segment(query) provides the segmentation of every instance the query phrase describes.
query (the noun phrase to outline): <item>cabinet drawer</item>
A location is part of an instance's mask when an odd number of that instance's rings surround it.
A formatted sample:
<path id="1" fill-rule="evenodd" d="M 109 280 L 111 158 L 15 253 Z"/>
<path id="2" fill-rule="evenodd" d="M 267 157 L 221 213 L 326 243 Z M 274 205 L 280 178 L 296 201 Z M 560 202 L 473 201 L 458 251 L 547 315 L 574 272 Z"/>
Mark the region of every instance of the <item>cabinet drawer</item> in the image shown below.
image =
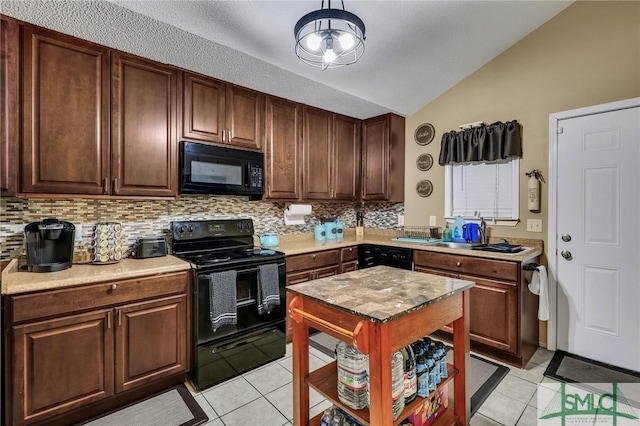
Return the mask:
<path id="1" fill-rule="evenodd" d="M 518 281 L 518 262 L 513 262 L 480 258 L 426 251 L 414 251 L 414 263 L 416 267 L 420 267 L 435 268 L 450 271 L 456 273 L 466 273 L 512 281 Z"/>
<path id="2" fill-rule="evenodd" d="M 187 292 L 187 272 L 170 274 L 97 284 L 16 296 L 11 297 L 11 306 L 12 324 L 33 319 L 52 316 L 112 305 L 126 303 L 137 300 Z"/>
<path id="3" fill-rule="evenodd" d="M 358 259 L 358 250 L 357 246 L 353 246 L 355 247 L 350 247 L 342 248 L 341 251 L 341 262 L 346 262 L 356 260 Z"/>
<path id="4" fill-rule="evenodd" d="M 286 258 L 286 271 L 289 272 L 311 269 L 340 263 L 340 251 L 337 249 L 333 250 L 330 250 L 306 254 L 291 256 Z"/>

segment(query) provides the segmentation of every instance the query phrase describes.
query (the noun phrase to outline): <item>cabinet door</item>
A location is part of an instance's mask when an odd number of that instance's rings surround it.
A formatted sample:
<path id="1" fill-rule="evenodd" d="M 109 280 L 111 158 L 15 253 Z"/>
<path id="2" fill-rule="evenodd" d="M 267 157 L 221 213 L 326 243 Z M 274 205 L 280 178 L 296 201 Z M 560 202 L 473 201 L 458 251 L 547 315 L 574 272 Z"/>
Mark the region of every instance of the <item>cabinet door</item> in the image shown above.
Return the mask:
<path id="1" fill-rule="evenodd" d="M 187 338 L 186 331 L 186 294 L 155 301 L 138 303 L 117 308 L 115 313 L 116 329 L 115 382 L 116 392 L 122 392 L 146 384 L 163 377 L 186 371 Z"/>
<path id="2" fill-rule="evenodd" d="M 462 275 L 450 272 L 415 266 L 415 271 L 474 281 L 476 285 L 470 289 L 470 340 L 477 342 L 509 352 L 518 355 L 518 329 L 519 325 L 518 302 L 518 285 L 514 283 L 491 280 L 471 275 Z M 452 327 L 448 325 L 441 328 L 447 332 L 452 334 Z"/>
<path id="3" fill-rule="evenodd" d="M 322 110 L 304 106 L 303 111 L 303 168 L 303 200 L 324 200 L 331 199 L 333 195 L 332 178 L 332 159 L 334 154 L 332 150 L 332 113 Z"/>
<path id="4" fill-rule="evenodd" d="M 470 335 L 473 340 L 514 354 L 518 354 L 518 329 L 519 325 L 517 284 L 513 283 L 503 282 L 470 276 L 460 275 L 460 279 L 473 281 L 477 284 L 470 289 Z"/>
<path id="5" fill-rule="evenodd" d="M 265 199 L 298 199 L 300 195 L 300 173 L 299 162 L 300 154 L 301 106 L 294 102 L 268 97 L 266 101 L 266 142 L 265 151 L 266 173 L 266 190 Z"/>
<path id="6" fill-rule="evenodd" d="M 225 91 L 226 85 L 222 82 L 188 73 L 184 73 L 183 94 L 183 110 L 182 137 L 190 139 L 219 143 L 223 143 L 223 134 L 225 130 Z"/>
<path id="7" fill-rule="evenodd" d="M 334 152 L 333 159 L 335 163 L 333 169 L 333 176 L 334 198 L 338 200 L 347 200 L 352 201 L 357 199 L 359 195 L 360 155 L 360 130 L 361 124 L 360 120 L 339 115 L 334 115 L 333 126 L 333 140 Z"/>
<path id="8" fill-rule="evenodd" d="M 101 400 L 113 395 L 113 347 L 112 310 L 108 309 L 13 327 L 13 397 L 14 424 L 32 422 L 45 419 L 55 415 L 67 412 L 95 401 Z"/>
<path id="9" fill-rule="evenodd" d="M 262 151 L 264 133 L 263 132 L 264 108 L 264 95 L 260 93 L 232 85 L 227 85 L 226 94 L 226 128 L 230 133 L 228 143 L 233 146 L 255 150 Z"/>
<path id="10" fill-rule="evenodd" d="M 24 25 L 22 37 L 22 66 L 23 128 L 21 156 L 22 174 L 21 191 L 35 193 L 86 194 L 101 194 L 109 192 L 105 180 L 109 174 L 108 133 L 109 107 L 109 50 L 104 47 L 49 31 Z"/>
<path id="11" fill-rule="evenodd" d="M 116 195 L 161 196 L 175 196 L 177 192 L 176 92 L 177 72 L 174 68 L 121 53 L 113 53 L 112 70 L 112 193 Z"/>
<path id="12" fill-rule="evenodd" d="M 0 16 L 0 57 L 0 196 L 11 196 L 15 195 L 17 185 L 18 119 L 18 42 L 18 23 L 11 18 Z"/>
<path id="13" fill-rule="evenodd" d="M 363 176 L 362 183 L 362 201 L 372 201 L 374 200 L 383 201 L 388 199 L 388 184 L 389 152 L 389 122 L 386 116 L 383 116 L 363 121 L 362 167 Z"/>

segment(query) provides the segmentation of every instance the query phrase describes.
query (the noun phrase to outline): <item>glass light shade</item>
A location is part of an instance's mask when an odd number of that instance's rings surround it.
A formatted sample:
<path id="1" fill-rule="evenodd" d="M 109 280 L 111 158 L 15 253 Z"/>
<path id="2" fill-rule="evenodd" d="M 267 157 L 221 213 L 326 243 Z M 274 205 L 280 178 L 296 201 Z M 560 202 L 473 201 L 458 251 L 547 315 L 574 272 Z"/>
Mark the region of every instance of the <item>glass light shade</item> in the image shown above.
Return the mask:
<path id="1" fill-rule="evenodd" d="M 341 67 L 355 63 L 364 52 L 365 26 L 361 19 L 346 10 L 328 8 L 314 11 L 302 17 L 297 23 L 294 30 L 296 41 L 295 51 L 297 55 L 303 62 L 324 69 Z"/>

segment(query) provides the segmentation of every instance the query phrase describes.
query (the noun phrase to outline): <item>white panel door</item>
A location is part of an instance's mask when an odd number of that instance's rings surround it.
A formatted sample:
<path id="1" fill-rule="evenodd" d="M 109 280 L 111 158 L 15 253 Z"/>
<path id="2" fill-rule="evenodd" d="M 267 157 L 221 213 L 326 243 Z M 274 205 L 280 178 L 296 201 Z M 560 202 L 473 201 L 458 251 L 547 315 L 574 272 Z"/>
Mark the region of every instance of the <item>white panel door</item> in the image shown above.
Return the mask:
<path id="1" fill-rule="evenodd" d="M 578 117 L 559 121 L 557 169 L 557 336 L 559 349 L 599 361 L 640 372 L 640 115 L 640 107 L 621 110 Z"/>

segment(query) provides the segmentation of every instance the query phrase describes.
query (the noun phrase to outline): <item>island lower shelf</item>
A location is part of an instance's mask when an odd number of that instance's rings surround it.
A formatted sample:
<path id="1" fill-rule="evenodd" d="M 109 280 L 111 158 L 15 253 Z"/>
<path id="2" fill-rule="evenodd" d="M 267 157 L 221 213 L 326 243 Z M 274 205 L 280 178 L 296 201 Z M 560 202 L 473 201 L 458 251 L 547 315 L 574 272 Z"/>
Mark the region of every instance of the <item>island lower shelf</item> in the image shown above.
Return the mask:
<path id="1" fill-rule="evenodd" d="M 370 425 L 370 418 L 368 408 L 357 410 L 352 409 L 341 402 L 338 396 L 337 387 L 338 376 L 337 375 L 337 363 L 334 361 L 310 373 L 305 382 L 328 400 L 348 413 L 352 416 L 359 422 L 365 425 Z M 416 397 L 412 402 L 405 406 L 404 410 L 400 415 L 393 423 L 394 426 L 398 425 L 422 405 L 427 398 Z M 429 394 L 428 398 L 434 396 L 442 387 L 447 386 L 450 381 L 458 374 L 458 370 L 450 364 L 447 363 L 448 377 L 441 382 L 434 391 Z M 437 420 L 436 425 L 445 425 L 454 424 L 453 410 L 448 408 Z M 317 426 L 321 424 L 321 420 L 323 413 L 320 414 L 311 419 L 309 424 L 312 426 Z"/>

